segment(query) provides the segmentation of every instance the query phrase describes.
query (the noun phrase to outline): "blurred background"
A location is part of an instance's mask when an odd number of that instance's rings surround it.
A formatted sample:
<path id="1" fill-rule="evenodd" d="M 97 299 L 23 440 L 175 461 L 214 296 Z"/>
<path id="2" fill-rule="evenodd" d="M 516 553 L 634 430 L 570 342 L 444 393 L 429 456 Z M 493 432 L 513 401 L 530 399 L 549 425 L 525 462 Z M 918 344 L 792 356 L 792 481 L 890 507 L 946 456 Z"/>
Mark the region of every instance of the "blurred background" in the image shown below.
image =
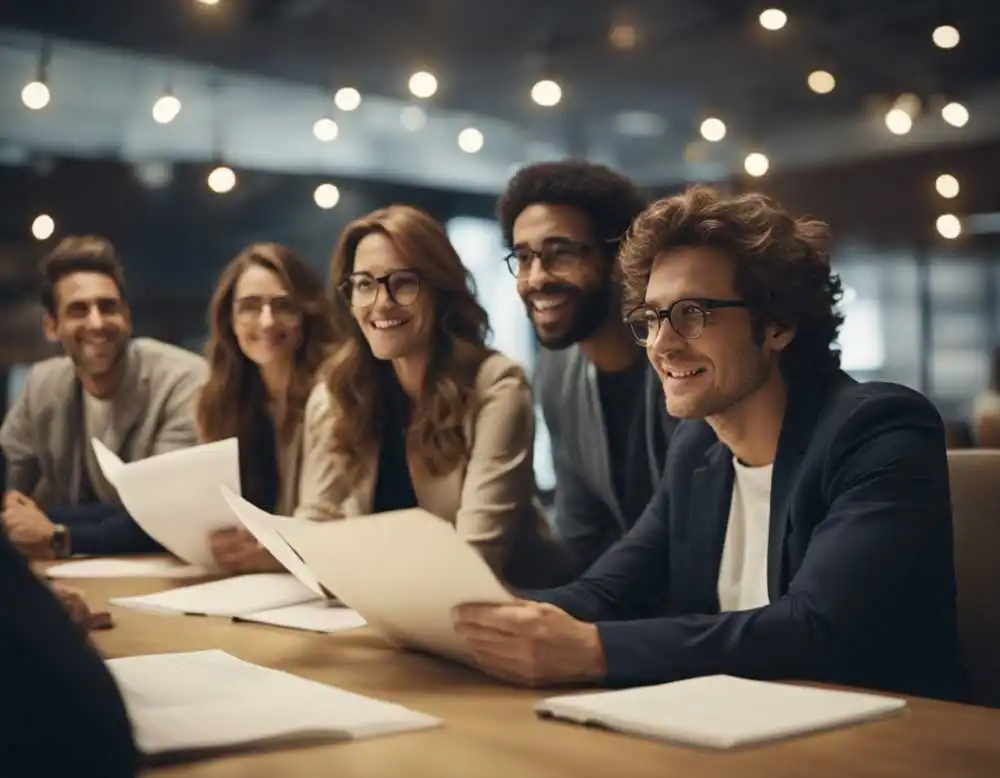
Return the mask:
<path id="1" fill-rule="evenodd" d="M 792 210 L 830 221 L 836 236 L 834 263 L 845 284 L 844 366 L 858 378 L 895 380 L 926 393 L 950 422 L 955 442 L 965 438 L 971 401 L 988 383 L 989 353 L 1000 337 L 1000 7 L 998 0 L 794 0 L 774 4 L 742 0 L 34 0 L 0 4 L 0 408 L 13 400 L 26 365 L 53 352 L 42 338 L 34 275 L 38 259 L 67 233 L 100 233 L 118 246 L 129 280 L 137 333 L 201 349 L 208 298 L 221 265 L 252 240 L 274 240 L 292 246 L 324 273 L 335 239 L 346 222 L 378 206 L 400 201 L 423 207 L 445 223 L 492 317 L 496 346 L 532 369 L 537 348 L 508 271 L 492 208 L 509 175 L 524 163 L 573 157 L 604 162 L 630 175 L 656 197 L 698 182 L 766 191 Z M 539 475 L 543 488 L 550 477 L 544 428 L 539 438 Z"/>

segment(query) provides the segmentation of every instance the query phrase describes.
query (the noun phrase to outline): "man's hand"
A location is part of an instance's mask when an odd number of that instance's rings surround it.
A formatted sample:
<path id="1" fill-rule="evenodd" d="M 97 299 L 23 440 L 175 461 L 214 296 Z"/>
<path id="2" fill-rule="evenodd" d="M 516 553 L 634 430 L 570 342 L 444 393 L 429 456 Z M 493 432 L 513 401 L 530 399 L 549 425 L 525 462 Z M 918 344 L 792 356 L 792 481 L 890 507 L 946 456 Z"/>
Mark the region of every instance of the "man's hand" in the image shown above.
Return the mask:
<path id="1" fill-rule="evenodd" d="M 51 545 L 55 526 L 31 499 L 16 491 L 5 493 L 2 520 L 7 535 L 11 541 L 23 554 L 34 559 L 44 559 L 53 557 Z"/>
<path id="2" fill-rule="evenodd" d="M 467 604 L 456 607 L 453 617 L 456 630 L 466 640 L 480 668 L 486 673 L 511 682 L 531 686 L 592 681 L 602 678 L 605 673 L 604 653 L 596 626 L 579 621 L 554 605 L 525 601 L 505 605 Z"/>
<path id="3" fill-rule="evenodd" d="M 113 626 L 110 614 L 106 612 L 92 612 L 81 594 L 75 590 L 60 584 L 53 584 L 50 589 L 76 624 L 87 630 L 107 629 Z"/>
<path id="4" fill-rule="evenodd" d="M 209 536 L 210 547 L 216 562 L 223 570 L 235 573 L 264 572 L 283 571 L 283 567 L 248 531 L 240 527 L 233 527 L 214 532 Z"/>

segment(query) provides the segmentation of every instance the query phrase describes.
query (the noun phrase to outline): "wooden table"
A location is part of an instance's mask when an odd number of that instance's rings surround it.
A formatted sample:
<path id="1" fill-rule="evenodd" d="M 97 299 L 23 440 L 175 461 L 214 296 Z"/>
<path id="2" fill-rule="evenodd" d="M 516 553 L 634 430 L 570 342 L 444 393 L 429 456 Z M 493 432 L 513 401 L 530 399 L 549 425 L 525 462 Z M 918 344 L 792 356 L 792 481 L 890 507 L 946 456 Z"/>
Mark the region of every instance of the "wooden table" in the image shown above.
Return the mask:
<path id="1" fill-rule="evenodd" d="M 111 606 L 116 625 L 111 631 L 94 633 L 94 642 L 107 658 L 156 653 L 219 649 L 245 660 L 402 705 L 444 719 L 440 728 L 362 741 L 249 753 L 148 769 L 152 778 L 297 777 L 405 776 L 409 778 L 562 778 L 592 776 L 734 778 L 799 778 L 812 774 L 820 778 L 876 777 L 881 778 L 996 778 L 1000 773 L 1000 711 L 915 699 L 903 716 L 735 752 L 706 752 L 535 718 L 532 703 L 552 692 L 515 689 L 447 661 L 392 649 L 369 629 L 333 635 L 323 635 L 206 617 L 152 615 Z M 94 607 L 103 607 L 109 597 L 150 593 L 185 584 L 174 580 L 96 579 L 64 582 L 84 592 Z"/>

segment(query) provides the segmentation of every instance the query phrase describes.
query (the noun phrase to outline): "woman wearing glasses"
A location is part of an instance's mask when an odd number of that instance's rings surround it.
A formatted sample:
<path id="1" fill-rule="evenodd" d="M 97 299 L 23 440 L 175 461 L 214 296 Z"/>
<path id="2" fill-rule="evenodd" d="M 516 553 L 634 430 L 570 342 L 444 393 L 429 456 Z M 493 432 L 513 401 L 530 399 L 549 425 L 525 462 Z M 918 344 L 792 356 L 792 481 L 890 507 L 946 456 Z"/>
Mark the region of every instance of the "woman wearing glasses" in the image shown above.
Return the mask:
<path id="1" fill-rule="evenodd" d="M 530 387 L 519 365 L 485 346 L 489 320 L 470 288 L 470 277 L 440 224 L 418 209 L 392 205 L 349 224 L 332 258 L 332 277 L 341 294 L 333 306 L 346 335 L 324 367 L 324 383 L 315 390 L 306 410 L 302 491 L 297 516 L 320 520 L 349 518 L 418 506 L 454 524 L 460 536 L 478 550 L 498 576 L 517 586 L 541 586 L 562 578 L 558 553 L 536 501 L 532 456 L 534 417 Z"/>
<path id="2" fill-rule="evenodd" d="M 239 444 L 241 486 L 244 497 L 262 509 L 280 514 L 292 513 L 298 501 L 302 424 L 306 402 L 317 378 L 317 372 L 335 340 L 330 301 L 317 274 L 286 247 L 263 242 L 247 247 L 224 268 L 210 307 L 210 339 L 206 350 L 211 372 L 197 404 L 197 419 L 200 436 L 205 443 L 237 436 Z M 235 572 L 282 569 L 245 529 L 235 527 L 214 533 L 210 541 L 219 567 Z"/>

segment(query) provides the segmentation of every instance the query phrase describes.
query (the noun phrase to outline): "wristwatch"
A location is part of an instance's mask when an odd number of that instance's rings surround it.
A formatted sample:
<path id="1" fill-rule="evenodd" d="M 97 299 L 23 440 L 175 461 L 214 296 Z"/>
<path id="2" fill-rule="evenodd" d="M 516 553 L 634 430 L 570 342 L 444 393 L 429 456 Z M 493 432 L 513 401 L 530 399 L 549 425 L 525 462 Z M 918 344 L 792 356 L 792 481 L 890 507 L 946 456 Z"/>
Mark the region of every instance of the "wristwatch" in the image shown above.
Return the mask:
<path id="1" fill-rule="evenodd" d="M 56 523 L 53 527 L 53 532 L 51 540 L 51 549 L 56 559 L 65 559 L 71 557 L 71 549 L 69 529 L 64 525 Z"/>

